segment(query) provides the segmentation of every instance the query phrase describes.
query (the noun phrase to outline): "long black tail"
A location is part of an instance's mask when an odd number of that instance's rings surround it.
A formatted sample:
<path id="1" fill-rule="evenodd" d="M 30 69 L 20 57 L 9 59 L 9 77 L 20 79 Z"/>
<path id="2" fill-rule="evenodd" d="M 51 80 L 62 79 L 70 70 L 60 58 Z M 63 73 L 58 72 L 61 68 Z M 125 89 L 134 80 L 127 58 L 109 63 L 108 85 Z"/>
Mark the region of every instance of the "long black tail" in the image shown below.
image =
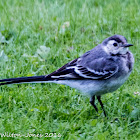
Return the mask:
<path id="1" fill-rule="evenodd" d="M 0 86 L 3 85 L 12 84 L 23 83 L 36 82 L 44 82 L 49 80 L 48 77 L 47 79 L 45 75 L 41 76 L 38 76 L 26 77 L 12 78 L 8 79 L 4 79 L 0 80 Z"/>

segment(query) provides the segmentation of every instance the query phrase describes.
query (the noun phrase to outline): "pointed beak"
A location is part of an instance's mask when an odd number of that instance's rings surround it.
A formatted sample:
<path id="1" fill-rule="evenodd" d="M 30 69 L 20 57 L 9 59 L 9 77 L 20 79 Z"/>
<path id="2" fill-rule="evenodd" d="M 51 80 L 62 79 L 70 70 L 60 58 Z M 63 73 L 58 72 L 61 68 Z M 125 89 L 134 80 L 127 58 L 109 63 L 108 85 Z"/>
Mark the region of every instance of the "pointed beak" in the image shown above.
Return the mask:
<path id="1" fill-rule="evenodd" d="M 133 44 L 129 44 L 127 43 L 121 46 L 124 47 L 128 47 L 133 46 Z"/>

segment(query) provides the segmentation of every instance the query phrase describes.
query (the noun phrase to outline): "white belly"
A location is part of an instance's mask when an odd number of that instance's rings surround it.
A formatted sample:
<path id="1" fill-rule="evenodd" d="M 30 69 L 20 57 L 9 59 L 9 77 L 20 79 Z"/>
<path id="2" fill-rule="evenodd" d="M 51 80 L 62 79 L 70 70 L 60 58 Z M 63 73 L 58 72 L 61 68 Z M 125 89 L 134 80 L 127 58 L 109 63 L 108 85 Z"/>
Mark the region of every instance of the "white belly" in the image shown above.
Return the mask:
<path id="1" fill-rule="evenodd" d="M 97 95 L 101 95 L 106 93 L 115 91 L 116 90 L 128 79 L 129 75 L 126 75 L 128 76 L 118 78 L 113 80 L 114 79 L 100 80 L 67 80 L 55 81 L 54 83 L 60 84 L 67 85 L 80 91 L 85 94 L 90 96 Z"/>

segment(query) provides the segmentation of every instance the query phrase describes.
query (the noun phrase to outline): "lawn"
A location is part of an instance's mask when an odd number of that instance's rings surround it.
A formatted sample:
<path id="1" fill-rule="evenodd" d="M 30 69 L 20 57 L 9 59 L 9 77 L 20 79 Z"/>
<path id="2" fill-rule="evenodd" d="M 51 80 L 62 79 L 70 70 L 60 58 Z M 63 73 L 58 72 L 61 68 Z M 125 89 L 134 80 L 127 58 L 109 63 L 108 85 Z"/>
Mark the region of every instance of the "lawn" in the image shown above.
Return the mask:
<path id="1" fill-rule="evenodd" d="M 6 139 L 40 139 L 45 139 L 45 135 L 48 139 L 75 140 L 124 140 L 140 140 L 140 45 L 140 1 L 138 0 L 84 0 L 0 0 L 0 79 L 7 78 L 28 76 L 49 74 L 73 59 L 78 57 L 95 46 L 100 43 L 106 38 L 115 34 L 120 34 L 124 36 L 128 39 L 128 42 L 134 44 L 130 49 L 134 55 L 135 61 L 134 70 L 126 83 L 116 91 L 102 96 L 102 100 L 108 117 L 104 117 L 102 110 L 98 102 L 97 105 L 100 111 L 97 114 L 89 102 L 89 98 L 80 94 L 81 93 L 67 86 L 54 84 L 27 84 L 0 86 L 0 135 L 1 139 L 4 139 L 3 133 L 12 136 L 12 132 L 15 137 Z"/>

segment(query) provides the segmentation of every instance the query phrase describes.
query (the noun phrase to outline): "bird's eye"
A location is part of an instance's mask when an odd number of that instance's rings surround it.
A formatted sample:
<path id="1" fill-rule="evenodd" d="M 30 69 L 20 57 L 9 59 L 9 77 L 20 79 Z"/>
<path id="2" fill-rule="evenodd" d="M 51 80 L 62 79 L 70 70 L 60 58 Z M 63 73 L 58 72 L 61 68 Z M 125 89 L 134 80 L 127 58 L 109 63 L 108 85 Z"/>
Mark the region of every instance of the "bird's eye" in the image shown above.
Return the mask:
<path id="1" fill-rule="evenodd" d="M 113 43 L 113 47 L 114 45 L 115 47 L 119 45 L 117 43 Z"/>

